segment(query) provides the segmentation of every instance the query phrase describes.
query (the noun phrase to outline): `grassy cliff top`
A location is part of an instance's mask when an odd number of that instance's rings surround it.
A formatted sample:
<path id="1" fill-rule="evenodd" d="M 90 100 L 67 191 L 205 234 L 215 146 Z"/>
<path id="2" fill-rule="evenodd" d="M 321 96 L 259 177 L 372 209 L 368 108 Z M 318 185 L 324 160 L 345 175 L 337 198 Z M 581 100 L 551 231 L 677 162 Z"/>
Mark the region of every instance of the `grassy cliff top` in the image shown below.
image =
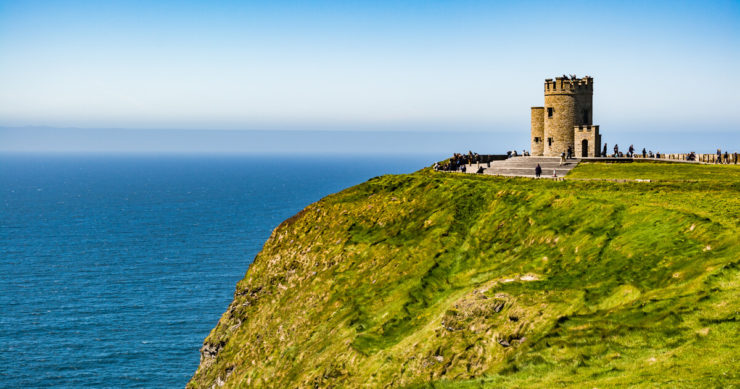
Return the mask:
<path id="1" fill-rule="evenodd" d="M 738 385 L 740 282 L 740 167 L 636 163 L 632 164 L 581 164 L 568 178 L 642 178 L 653 182 L 620 183 L 582 180 L 560 182 L 434 172 L 427 169 L 410 175 L 382 176 L 325 198 L 282 223 L 274 232 L 236 289 L 234 301 L 205 341 L 201 365 L 188 386 L 265 387 L 490 387 L 619 386 L 722 387 Z"/>

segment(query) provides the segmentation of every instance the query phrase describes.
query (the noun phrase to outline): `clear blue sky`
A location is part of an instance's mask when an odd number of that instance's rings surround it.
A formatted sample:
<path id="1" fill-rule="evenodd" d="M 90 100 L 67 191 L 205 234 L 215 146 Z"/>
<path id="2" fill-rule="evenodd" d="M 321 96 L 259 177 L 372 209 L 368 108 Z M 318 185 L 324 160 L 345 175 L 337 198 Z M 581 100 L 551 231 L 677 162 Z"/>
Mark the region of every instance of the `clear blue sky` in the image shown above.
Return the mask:
<path id="1" fill-rule="evenodd" d="M 563 2 L 421 1 L 264 2 L 220 1 L 45 1 L 0 1 L 0 127 L 37 126 L 97 128 L 186 129 L 386 130 L 529 131 L 529 106 L 543 105 L 542 79 L 565 73 L 595 77 L 594 120 L 608 136 L 609 131 L 652 130 L 740 131 L 740 1 Z"/>

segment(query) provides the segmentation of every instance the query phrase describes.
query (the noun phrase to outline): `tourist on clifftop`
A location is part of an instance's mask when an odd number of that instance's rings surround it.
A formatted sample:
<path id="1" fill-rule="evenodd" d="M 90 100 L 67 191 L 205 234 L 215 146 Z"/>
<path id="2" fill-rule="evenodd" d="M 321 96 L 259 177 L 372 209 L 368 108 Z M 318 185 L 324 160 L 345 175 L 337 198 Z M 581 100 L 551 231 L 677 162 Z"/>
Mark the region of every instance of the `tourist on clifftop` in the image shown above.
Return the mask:
<path id="1" fill-rule="evenodd" d="M 539 163 L 538 163 L 535 169 L 535 172 L 536 178 L 540 178 L 541 177 L 542 169 Z"/>

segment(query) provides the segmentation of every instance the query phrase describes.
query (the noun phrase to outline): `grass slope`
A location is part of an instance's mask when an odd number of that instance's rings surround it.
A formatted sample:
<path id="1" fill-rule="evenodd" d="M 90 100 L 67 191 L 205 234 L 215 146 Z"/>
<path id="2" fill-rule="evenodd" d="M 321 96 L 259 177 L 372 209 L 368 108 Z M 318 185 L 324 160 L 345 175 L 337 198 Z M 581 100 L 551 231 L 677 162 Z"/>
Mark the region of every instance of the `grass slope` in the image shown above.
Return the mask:
<path id="1" fill-rule="evenodd" d="M 265 387 L 437 387 L 441 388 L 607 386 L 731 387 L 738 384 L 740 284 L 740 169 L 731 167 L 635 163 L 579 166 L 571 174 L 578 178 L 652 178 L 651 183 L 618 183 L 602 181 L 551 181 L 441 173 L 425 170 L 409 175 L 380 177 L 328 197 L 312 205 L 277 228 L 236 289 L 234 301 L 205 341 L 201 365 L 188 386 Z"/>

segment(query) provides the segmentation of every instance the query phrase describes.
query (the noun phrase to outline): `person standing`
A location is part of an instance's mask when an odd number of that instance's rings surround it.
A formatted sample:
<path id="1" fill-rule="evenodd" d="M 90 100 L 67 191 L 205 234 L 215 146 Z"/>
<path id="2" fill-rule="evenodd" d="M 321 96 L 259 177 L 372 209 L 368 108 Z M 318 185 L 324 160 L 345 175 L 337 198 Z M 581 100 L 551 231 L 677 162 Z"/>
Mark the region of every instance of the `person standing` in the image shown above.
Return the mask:
<path id="1" fill-rule="evenodd" d="M 608 144 L 604 143 L 603 150 L 601 156 L 603 157 L 607 157 L 607 145 Z"/>
<path id="2" fill-rule="evenodd" d="M 540 178 L 541 177 L 542 169 L 539 163 L 538 163 L 535 169 L 535 172 L 536 178 Z"/>
<path id="3" fill-rule="evenodd" d="M 715 163 L 721 163 L 722 156 L 721 149 L 717 149 L 717 157 Z"/>
<path id="4" fill-rule="evenodd" d="M 565 162 L 566 160 L 565 156 L 566 158 L 565 152 L 561 152 L 561 156 L 560 163 L 561 167 Z"/>
<path id="5" fill-rule="evenodd" d="M 617 157 L 619 156 L 619 149 L 617 144 L 616 143 L 613 149 L 614 151 L 614 156 Z"/>

